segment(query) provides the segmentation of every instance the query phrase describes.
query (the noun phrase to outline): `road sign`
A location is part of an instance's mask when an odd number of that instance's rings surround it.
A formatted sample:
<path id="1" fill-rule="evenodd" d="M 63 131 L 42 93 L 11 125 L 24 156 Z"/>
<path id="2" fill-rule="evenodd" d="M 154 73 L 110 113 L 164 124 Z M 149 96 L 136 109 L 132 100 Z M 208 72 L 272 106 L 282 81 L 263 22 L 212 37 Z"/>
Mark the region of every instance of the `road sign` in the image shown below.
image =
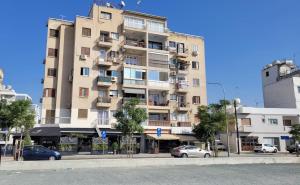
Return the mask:
<path id="1" fill-rule="evenodd" d="M 281 140 L 289 140 L 289 136 L 281 136 Z"/>
<path id="2" fill-rule="evenodd" d="M 157 135 L 158 137 L 161 136 L 161 128 L 157 128 Z"/>
<path id="3" fill-rule="evenodd" d="M 106 131 L 101 131 L 101 138 L 104 140 L 106 137 Z"/>

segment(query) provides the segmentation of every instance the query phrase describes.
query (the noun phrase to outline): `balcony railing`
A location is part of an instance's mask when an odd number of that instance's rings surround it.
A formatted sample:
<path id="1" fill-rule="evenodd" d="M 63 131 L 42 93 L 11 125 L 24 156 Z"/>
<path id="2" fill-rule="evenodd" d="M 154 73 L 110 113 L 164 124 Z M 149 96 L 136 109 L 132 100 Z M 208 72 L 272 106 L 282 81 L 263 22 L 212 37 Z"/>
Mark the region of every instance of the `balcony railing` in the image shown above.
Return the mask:
<path id="1" fill-rule="evenodd" d="M 128 55 L 126 56 L 125 57 L 125 61 L 124 59 L 125 64 L 129 65 L 142 66 L 146 66 L 146 57 L 140 56 L 132 56 Z"/>
<path id="2" fill-rule="evenodd" d="M 148 122 L 148 126 L 161 126 L 170 127 L 171 125 L 170 121 L 156 120 L 149 120 Z"/>
<path id="3" fill-rule="evenodd" d="M 124 21 L 124 27 L 127 28 L 139 29 L 144 30 L 146 29 L 146 24 L 135 23 L 133 22 L 128 21 Z"/>
<path id="4" fill-rule="evenodd" d="M 146 81 L 144 80 L 140 80 L 128 79 L 124 79 L 123 82 L 124 85 L 146 85 Z"/>
<path id="5" fill-rule="evenodd" d="M 169 85 L 169 81 L 153 81 L 149 80 L 148 82 L 148 86 L 156 86 L 165 88 L 169 88 L 170 84 Z"/>
<path id="6" fill-rule="evenodd" d="M 100 36 L 99 41 L 102 42 L 107 42 L 111 43 L 112 42 L 112 38 L 108 36 Z"/>
<path id="7" fill-rule="evenodd" d="M 42 118 L 41 121 L 42 124 L 70 124 L 71 122 L 71 117 L 49 117 L 47 118 Z"/>
<path id="8" fill-rule="evenodd" d="M 98 97 L 98 103 L 111 103 L 111 97 Z"/>
<path id="9" fill-rule="evenodd" d="M 169 101 L 159 102 L 154 101 L 150 99 L 151 100 L 148 100 L 149 107 L 150 106 L 169 106 Z"/>
<path id="10" fill-rule="evenodd" d="M 146 99 L 140 98 L 138 98 L 140 102 L 139 101 L 139 105 L 146 105 Z M 131 99 L 135 99 L 134 98 L 128 97 L 123 97 L 123 103 L 125 103 L 131 100 Z"/>
<path id="11" fill-rule="evenodd" d="M 125 45 L 136 47 L 138 47 L 145 48 L 146 46 L 145 42 L 144 41 L 140 41 L 127 39 L 125 41 Z"/>
<path id="12" fill-rule="evenodd" d="M 98 77 L 98 82 L 105 82 L 110 83 L 111 81 L 111 76 L 105 76 L 107 77 L 101 76 Z"/>
<path id="13" fill-rule="evenodd" d="M 177 85 L 177 89 L 185 89 L 189 87 L 188 81 L 182 81 L 182 80 L 178 82 Z"/>
<path id="14" fill-rule="evenodd" d="M 177 123 L 177 126 L 180 127 L 191 127 L 191 122 L 185 121 L 181 121 Z"/>
<path id="15" fill-rule="evenodd" d="M 109 125 L 110 124 L 109 119 L 105 118 L 100 118 L 96 120 L 97 125 Z"/>

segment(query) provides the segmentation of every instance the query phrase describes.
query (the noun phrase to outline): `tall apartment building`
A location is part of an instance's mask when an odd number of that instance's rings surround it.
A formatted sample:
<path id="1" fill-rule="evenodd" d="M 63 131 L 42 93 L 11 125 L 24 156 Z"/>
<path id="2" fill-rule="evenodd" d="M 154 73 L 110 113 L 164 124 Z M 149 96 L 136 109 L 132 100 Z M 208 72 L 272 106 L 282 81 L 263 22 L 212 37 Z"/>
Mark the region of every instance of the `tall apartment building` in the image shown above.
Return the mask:
<path id="1" fill-rule="evenodd" d="M 263 88 L 264 102 L 264 106 L 268 108 L 295 108 L 300 109 L 300 71 L 296 65 L 294 64 L 292 60 L 277 60 L 272 63 L 267 65 L 266 65 L 262 71 Z"/>
<path id="2" fill-rule="evenodd" d="M 89 133 L 92 138 L 96 127 L 107 131 L 108 137 L 112 137 L 116 133 L 113 126 L 116 122 L 113 116 L 116 111 L 121 108 L 123 103 L 133 98 L 140 98 L 140 107 L 147 109 L 148 119 L 143 125 L 145 130 L 139 141 L 145 145 L 148 139 L 157 140 L 155 133 L 158 127 L 162 129 L 161 140 L 179 140 L 180 138 L 171 134 L 191 134 L 193 124 L 198 122 L 196 115 L 198 106 L 207 104 L 204 46 L 204 41 L 202 37 L 173 32 L 168 29 L 166 17 L 158 16 L 101 6 L 94 4 L 90 10 L 88 17 L 77 16 L 74 22 L 49 18 L 48 22 L 47 49 L 45 63 L 44 89 L 42 103 L 42 124 L 58 124 L 61 129 L 62 135 L 74 132 Z M 166 146 L 170 143 L 161 141 L 161 147 Z M 90 141 L 80 141 L 89 145 Z"/>

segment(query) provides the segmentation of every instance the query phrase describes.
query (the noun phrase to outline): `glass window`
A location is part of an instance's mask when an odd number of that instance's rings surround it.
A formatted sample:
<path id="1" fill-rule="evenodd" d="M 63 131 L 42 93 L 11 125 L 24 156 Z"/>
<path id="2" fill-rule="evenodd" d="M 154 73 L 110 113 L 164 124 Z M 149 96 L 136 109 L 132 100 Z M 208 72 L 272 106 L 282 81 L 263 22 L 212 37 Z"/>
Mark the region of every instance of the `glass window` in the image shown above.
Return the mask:
<path id="1" fill-rule="evenodd" d="M 159 81 L 159 72 L 158 71 L 150 70 L 149 73 L 149 80 Z"/>
<path id="2" fill-rule="evenodd" d="M 163 33 L 164 31 L 164 23 L 160 22 L 152 21 L 147 21 L 148 30 L 155 32 L 158 32 Z"/>
<path id="3" fill-rule="evenodd" d="M 55 37 L 55 38 L 59 37 L 59 30 L 54 29 L 50 29 L 50 34 L 49 32 L 50 37 Z"/>
<path id="4" fill-rule="evenodd" d="M 111 34 L 111 38 L 115 40 L 119 40 L 119 34 L 117 33 L 112 32 Z"/>
<path id="5" fill-rule="evenodd" d="M 114 97 L 118 97 L 118 90 L 110 90 L 110 96 Z"/>
<path id="6" fill-rule="evenodd" d="M 192 100 L 193 104 L 200 104 L 200 96 L 193 96 Z"/>
<path id="7" fill-rule="evenodd" d="M 269 71 L 266 71 L 266 75 L 265 73 L 266 77 L 269 77 Z"/>
<path id="8" fill-rule="evenodd" d="M 54 68 L 48 68 L 48 74 L 47 75 L 49 76 L 56 77 L 56 69 Z"/>
<path id="9" fill-rule="evenodd" d="M 124 78 L 130 79 L 130 68 L 125 68 L 124 71 Z"/>
<path id="10" fill-rule="evenodd" d="M 149 41 L 148 47 L 151 49 L 153 49 L 162 50 L 163 46 L 162 47 L 162 43 L 159 42 Z"/>
<path id="11" fill-rule="evenodd" d="M 89 68 L 83 67 L 82 69 L 81 67 L 81 72 L 80 72 L 82 76 L 89 76 Z"/>
<path id="12" fill-rule="evenodd" d="M 112 14 L 108 12 L 105 12 L 101 11 L 101 17 L 100 15 L 101 19 L 105 19 L 109 20 L 112 19 Z"/>
<path id="13" fill-rule="evenodd" d="M 131 17 L 124 17 L 124 22 L 125 26 L 139 29 L 144 29 L 144 20 L 142 19 Z"/>
<path id="14" fill-rule="evenodd" d="M 89 95 L 89 89 L 88 88 L 84 88 L 80 87 L 79 92 L 79 96 L 82 97 L 88 97 Z"/>
<path id="15" fill-rule="evenodd" d="M 177 101 L 177 95 L 175 94 L 170 94 L 170 100 Z"/>
<path id="16" fill-rule="evenodd" d="M 111 76 L 114 77 L 119 77 L 119 72 L 114 70 L 111 71 Z"/>
<path id="17" fill-rule="evenodd" d="M 268 122 L 271 124 L 277 125 L 278 124 L 278 120 L 276 119 L 268 119 Z"/>
<path id="18" fill-rule="evenodd" d="M 177 116 L 177 120 L 183 122 L 184 122 L 188 121 L 188 115 L 186 114 L 178 114 Z"/>
<path id="19" fill-rule="evenodd" d="M 197 52 L 198 50 L 198 45 L 192 45 L 192 50 L 193 52 Z"/>
<path id="20" fill-rule="evenodd" d="M 176 48 L 176 42 L 172 41 L 169 41 L 169 47 Z"/>
<path id="21" fill-rule="evenodd" d="M 199 69 L 199 62 L 195 61 L 192 61 L 192 69 Z"/>
<path id="22" fill-rule="evenodd" d="M 89 28 L 84 28 L 83 26 L 82 31 L 82 36 L 89 37 L 91 36 L 91 29 Z"/>

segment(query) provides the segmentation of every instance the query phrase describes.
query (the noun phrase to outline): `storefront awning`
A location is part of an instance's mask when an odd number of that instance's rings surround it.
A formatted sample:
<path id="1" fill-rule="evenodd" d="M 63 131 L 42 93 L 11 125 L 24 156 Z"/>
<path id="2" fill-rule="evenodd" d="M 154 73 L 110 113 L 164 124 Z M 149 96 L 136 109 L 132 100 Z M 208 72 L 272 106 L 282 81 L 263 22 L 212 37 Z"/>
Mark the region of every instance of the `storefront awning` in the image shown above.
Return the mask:
<path id="1" fill-rule="evenodd" d="M 57 137 L 61 136 L 60 130 L 61 131 L 59 127 L 36 127 L 31 129 L 30 129 L 29 133 L 31 137 Z M 16 137 L 20 137 L 21 134 L 19 133 L 15 133 L 17 134 L 12 134 Z"/>
<path id="2" fill-rule="evenodd" d="M 176 135 L 179 139 L 179 141 L 197 141 L 199 140 L 195 137 L 191 135 Z"/>
<path id="3" fill-rule="evenodd" d="M 133 94 L 146 94 L 145 89 L 139 89 L 127 88 L 123 88 L 124 92 L 124 93 Z"/>
<path id="4" fill-rule="evenodd" d="M 179 140 L 179 137 L 175 136 L 177 135 L 167 134 L 161 134 L 161 136 L 157 136 L 157 134 L 146 134 L 146 135 L 149 139 L 160 140 Z"/>

